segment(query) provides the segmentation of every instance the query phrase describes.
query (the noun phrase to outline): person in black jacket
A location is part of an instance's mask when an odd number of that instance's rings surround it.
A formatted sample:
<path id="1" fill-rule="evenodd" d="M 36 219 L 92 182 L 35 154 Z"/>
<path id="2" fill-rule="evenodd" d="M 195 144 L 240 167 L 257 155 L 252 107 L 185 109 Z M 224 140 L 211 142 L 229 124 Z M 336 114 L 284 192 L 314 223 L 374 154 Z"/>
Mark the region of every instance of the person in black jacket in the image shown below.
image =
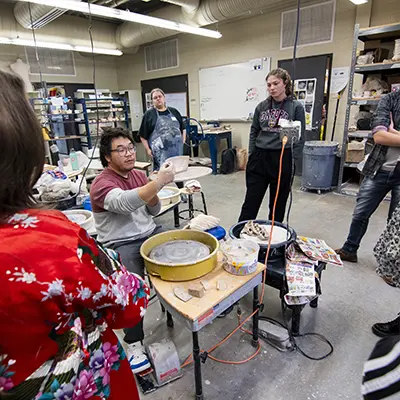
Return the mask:
<path id="1" fill-rule="evenodd" d="M 282 144 L 280 136 L 280 121 L 284 120 L 301 121 L 301 135 L 305 129 L 305 111 L 303 105 L 293 97 L 291 77 L 288 72 L 280 67 L 270 72 L 266 79 L 268 89 L 270 96 L 256 107 L 250 132 L 249 149 L 249 159 L 246 170 L 246 184 L 247 190 L 245 200 L 240 214 L 239 221 L 243 221 L 256 219 L 268 186 L 270 191 L 269 218 L 272 219 L 272 209 L 277 189 L 279 169 L 279 163 Z M 292 177 L 292 153 L 291 144 L 288 142 L 285 148 L 283 159 L 283 164 L 280 187 L 275 216 L 275 220 L 280 222 L 284 220 L 286 205 L 290 190 Z"/>

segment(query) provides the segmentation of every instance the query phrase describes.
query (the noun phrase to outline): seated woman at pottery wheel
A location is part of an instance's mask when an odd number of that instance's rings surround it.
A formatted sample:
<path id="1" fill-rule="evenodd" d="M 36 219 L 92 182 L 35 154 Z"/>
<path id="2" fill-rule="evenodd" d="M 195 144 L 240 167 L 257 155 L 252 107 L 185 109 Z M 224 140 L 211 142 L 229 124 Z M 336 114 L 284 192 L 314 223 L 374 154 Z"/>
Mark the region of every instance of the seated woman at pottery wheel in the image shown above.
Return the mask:
<path id="1" fill-rule="evenodd" d="M 149 183 L 144 173 L 134 169 L 136 158 L 136 148 L 132 137 L 127 131 L 119 128 L 105 128 L 100 143 L 100 159 L 105 169 L 95 180 L 91 188 L 91 200 L 94 218 L 99 242 L 119 253 L 123 262 L 129 271 L 144 277 L 144 262 L 140 254 L 140 249 L 143 242 L 151 236 L 160 232 L 162 227 L 157 227 L 153 219 L 160 211 L 161 205 L 157 193 L 167 184 L 174 181 L 174 170 L 172 166 L 167 164 L 162 165 L 154 181 Z M 151 366 L 140 342 L 144 339 L 143 326 L 142 322 L 131 328 L 125 329 L 125 335 L 124 340 L 129 344 L 127 355 L 133 372 L 137 373 Z"/>

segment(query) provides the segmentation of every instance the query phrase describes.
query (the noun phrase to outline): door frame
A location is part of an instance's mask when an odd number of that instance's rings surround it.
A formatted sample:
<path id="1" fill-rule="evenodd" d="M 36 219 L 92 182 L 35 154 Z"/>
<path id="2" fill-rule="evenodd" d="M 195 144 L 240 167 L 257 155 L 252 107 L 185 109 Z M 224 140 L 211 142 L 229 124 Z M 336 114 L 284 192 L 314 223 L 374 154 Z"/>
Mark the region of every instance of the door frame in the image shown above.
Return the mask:
<path id="1" fill-rule="evenodd" d="M 144 86 L 151 86 L 153 89 L 158 87 L 167 93 L 181 93 L 186 92 L 186 106 L 188 113 L 187 117 L 190 117 L 190 112 L 189 89 L 189 81 L 188 74 L 180 74 L 178 75 L 168 76 L 150 79 L 145 80 L 141 80 L 141 87 L 142 101 L 143 111 L 146 112 L 146 100 L 145 96 L 146 92 Z M 165 89 L 165 87 L 168 87 L 169 82 L 167 82 L 172 80 L 170 79 L 182 79 L 181 84 L 176 89 L 172 90 Z"/>
<path id="2" fill-rule="evenodd" d="M 296 61 L 300 59 L 306 59 L 304 58 L 310 59 L 323 56 L 326 56 L 328 61 L 325 69 L 329 71 L 328 76 L 327 88 L 327 92 L 324 91 L 324 103 L 326 106 L 326 113 L 324 125 L 324 133 L 323 140 L 326 140 L 327 135 L 328 119 L 329 108 L 330 92 L 330 88 L 332 75 L 333 57 L 333 53 L 325 53 L 319 54 L 309 56 L 301 57 L 296 57 Z M 278 60 L 278 67 L 280 62 L 284 62 L 293 61 L 293 59 L 285 59 L 281 60 Z M 296 76 L 292 77 L 293 83 L 295 79 L 299 79 Z"/>

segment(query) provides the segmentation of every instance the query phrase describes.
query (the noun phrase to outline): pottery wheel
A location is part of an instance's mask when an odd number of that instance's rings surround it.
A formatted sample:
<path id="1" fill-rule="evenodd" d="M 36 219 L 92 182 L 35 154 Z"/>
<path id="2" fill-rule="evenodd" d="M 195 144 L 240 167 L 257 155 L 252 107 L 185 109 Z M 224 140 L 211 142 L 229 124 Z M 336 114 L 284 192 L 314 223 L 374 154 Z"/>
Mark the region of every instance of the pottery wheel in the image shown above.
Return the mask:
<path id="1" fill-rule="evenodd" d="M 193 264 L 200 260 L 205 258 L 210 255 L 210 250 L 208 246 L 200 242 L 192 240 L 175 240 L 173 241 L 167 242 L 157 246 L 152 249 L 149 256 L 153 260 L 165 264 L 182 264 L 191 263 Z"/>

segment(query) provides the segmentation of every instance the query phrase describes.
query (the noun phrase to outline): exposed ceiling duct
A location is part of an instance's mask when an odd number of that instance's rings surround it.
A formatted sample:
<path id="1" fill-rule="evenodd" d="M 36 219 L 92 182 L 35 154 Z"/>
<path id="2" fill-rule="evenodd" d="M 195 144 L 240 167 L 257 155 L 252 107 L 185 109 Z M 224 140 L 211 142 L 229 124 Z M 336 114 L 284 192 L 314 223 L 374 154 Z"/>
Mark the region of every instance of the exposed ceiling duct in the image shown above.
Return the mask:
<path id="1" fill-rule="evenodd" d="M 181 6 L 181 11 L 175 6 L 165 7 L 151 14 L 153 16 L 170 20 L 198 27 L 239 17 L 245 15 L 254 15 L 268 8 L 280 7 L 281 8 L 295 4 L 295 0 L 201 0 L 162 0 L 165 2 Z M 176 33 L 163 29 L 126 22 L 117 29 L 116 36 L 116 41 L 121 48 L 138 48 L 138 46 L 175 35 Z"/>
<path id="2" fill-rule="evenodd" d="M 66 10 L 35 4 L 30 4 L 31 10 L 29 10 L 29 3 L 18 2 L 14 8 L 14 15 L 18 23 L 23 27 L 27 29 L 37 29 L 41 28 L 59 17 L 68 11 Z M 74 0 L 79 2 L 82 0 Z M 32 15 L 32 21 L 31 18 L 31 13 Z"/>
<path id="3" fill-rule="evenodd" d="M 92 1 L 93 4 L 110 6 L 108 7 L 114 8 L 129 2 L 129 0 L 96 0 Z"/>
<path id="4" fill-rule="evenodd" d="M 197 11 L 199 7 L 200 3 L 200 0 L 160 0 L 166 3 L 173 4 L 182 7 L 182 11 L 191 14 Z"/>

